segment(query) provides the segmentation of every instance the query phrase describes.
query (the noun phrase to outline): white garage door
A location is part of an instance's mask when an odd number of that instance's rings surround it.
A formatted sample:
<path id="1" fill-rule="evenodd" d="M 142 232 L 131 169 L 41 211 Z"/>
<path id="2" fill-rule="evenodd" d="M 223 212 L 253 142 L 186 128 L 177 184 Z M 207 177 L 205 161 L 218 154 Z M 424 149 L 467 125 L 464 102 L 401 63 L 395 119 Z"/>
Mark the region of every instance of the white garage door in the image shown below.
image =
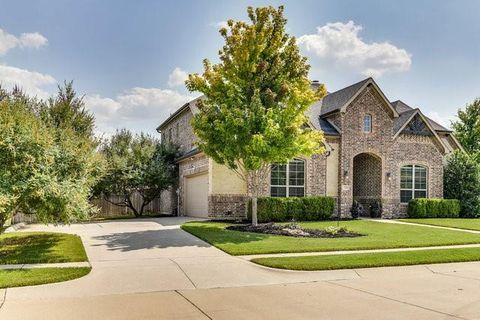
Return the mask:
<path id="1" fill-rule="evenodd" d="M 185 189 L 185 193 L 186 215 L 196 217 L 208 217 L 208 174 L 204 174 L 198 175 L 186 178 Z"/>

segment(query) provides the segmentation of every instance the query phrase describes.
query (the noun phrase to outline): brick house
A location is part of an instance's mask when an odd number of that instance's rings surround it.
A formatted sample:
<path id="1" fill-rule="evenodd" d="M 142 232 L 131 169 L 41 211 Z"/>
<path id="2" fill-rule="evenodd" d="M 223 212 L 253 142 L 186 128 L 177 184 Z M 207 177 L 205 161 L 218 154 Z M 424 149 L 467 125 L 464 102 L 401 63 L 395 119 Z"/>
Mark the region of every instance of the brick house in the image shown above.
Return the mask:
<path id="1" fill-rule="evenodd" d="M 410 199 L 422 197 L 443 198 L 443 162 L 445 155 L 461 147 L 450 131 L 427 117 L 418 109 L 412 108 L 401 101 L 390 102 L 372 78 L 369 78 L 329 94 L 312 105 L 308 113 L 311 127 L 324 131 L 327 153 L 306 158 L 299 157 L 286 164 L 273 165 L 270 176 L 264 183 L 262 189 L 263 195 L 284 197 L 293 196 L 325 195 L 337 198 L 337 211 L 343 217 L 349 216 L 354 198 L 367 208 L 375 201 L 381 199 L 383 203 L 383 217 L 390 218 L 406 214 L 406 204 Z M 190 120 L 197 111 L 196 99 L 181 107 L 157 128 L 164 141 L 171 141 L 181 146 L 183 156 L 178 159 L 179 169 L 179 189 L 162 196 L 169 203 L 171 208 L 177 207 L 179 215 L 184 215 L 224 219 L 245 217 L 245 207 L 249 187 L 225 166 L 217 164 L 195 147 L 195 136 L 190 125 Z M 312 86 L 319 85 L 313 81 Z"/>

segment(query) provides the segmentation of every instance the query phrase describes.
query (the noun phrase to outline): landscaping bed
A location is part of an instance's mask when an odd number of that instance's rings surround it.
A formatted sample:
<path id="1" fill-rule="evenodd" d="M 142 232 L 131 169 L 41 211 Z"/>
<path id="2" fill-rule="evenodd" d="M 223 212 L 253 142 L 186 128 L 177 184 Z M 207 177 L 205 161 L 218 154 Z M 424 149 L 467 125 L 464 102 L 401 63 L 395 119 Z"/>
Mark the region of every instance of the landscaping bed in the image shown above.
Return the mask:
<path id="1" fill-rule="evenodd" d="M 403 224 L 392 224 L 373 221 L 357 220 L 350 221 L 340 221 L 338 225 L 346 227 L 349 231 L 365 235 L 360 237 L 324 238 L 302 237 L 295 237 L 231 230 L 225 229 L 233 224 L 225 223 L 197 221 L 183 224 L 182 229 L 232 255 L 244 255 L 278 253 L 328 251 L 397 248 L 417 247 L 480 243 L 480 235 L 452 230 L 447 230 Z M 319 222 L 297 222 L 301 227 L 308 229 L 324 229 L 335 223 L 331 221 L 321 221 Z"/>
<path id="2" fill-rule="evenodd" d="M 228 230 L 259 233 L 295 237 L 327 238 L 357 237 L 362 236 L 362 234 L 351 232 L 344 227 L 338 227 L 330 226 L 323 229 L 313 229 L 303 228 L 297 224 L 282 224 L 266 223 L 255 226 L 250 224 L 244 225 L 232 225 L 225 228 Z"/>

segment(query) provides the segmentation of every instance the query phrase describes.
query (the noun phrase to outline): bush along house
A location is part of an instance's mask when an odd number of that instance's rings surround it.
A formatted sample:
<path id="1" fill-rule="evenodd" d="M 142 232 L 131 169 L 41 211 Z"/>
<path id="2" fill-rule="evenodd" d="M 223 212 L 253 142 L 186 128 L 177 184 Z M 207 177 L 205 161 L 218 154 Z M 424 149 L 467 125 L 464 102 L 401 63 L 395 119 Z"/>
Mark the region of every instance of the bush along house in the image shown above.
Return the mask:
<path id="1" fill-rule="evenodd" d="M 306 158 L 300 157 L 293 159 L 287 164 L 276 164 L 271 167 L 270 177 L 263 183 L 263 196 L 282 197 L 323 196 L 335 197 L 337 203 L 336 210 L 341 217 L 349 217 L 354 199 L 363 206 L 366 214 L 381 201 L 383 218 L 392 218 L 406 215 L 408 201 L 415 198 L 443 198 L 443 160 L 446 155 L 461 147 L 450 130 L 428 118 L 417 108 L 413 108 L 401 101 L 390 102 L 373 79 L 369 78 L 325 96 L 310 107 L 308 114 L 311 127 L 324 132 L 327 153 Z M 214 162 L 194 146 L 196 138 L 190 124 L 191 119 L 198 111 L 195 99 L 183 105 L 157 128 L 163 140 L 179 144 L 184 155 L 177 160 L 179 165 L 179 189 L 161 196 L 164 200 L 172 203 L 171 208 L 177 208 L 179 215 L 224 219 L 237 219 L 246 217 L 246 205 L 248 201 L 248 185 L 229 169 Z M 311 86 L 319 86 L 316 81 Z"/>

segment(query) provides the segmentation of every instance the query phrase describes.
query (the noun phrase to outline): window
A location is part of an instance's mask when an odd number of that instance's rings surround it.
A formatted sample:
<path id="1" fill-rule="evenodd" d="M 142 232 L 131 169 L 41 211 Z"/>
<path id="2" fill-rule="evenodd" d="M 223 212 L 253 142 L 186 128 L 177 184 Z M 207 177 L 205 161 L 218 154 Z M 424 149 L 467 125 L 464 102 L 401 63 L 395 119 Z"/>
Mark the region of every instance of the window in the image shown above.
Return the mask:
<path id="1" fill-rule="evenodd" d="M 400 195 L 401 203 L 408 203 L 408 201 L 414 198 L 427 198 L 427 170 L 425 167 L 416 165 L 408 165 L 401 168 L 400 191 Z"/>
<path id="2" fill-rule="evenodd" d="M 369 114 L 368 114 L 364 116 L 363 123 L 363 132 L 369 133 L 372 132 L 372 116 Z"/>
<path id="3" fill-rule="evenodd" d="M 271 168 L 271 197 L 303 197 L 305 193 L 304 177 L 305 167 L 305 162 L 299 159 L 295 159 L 286 164 L 274 164 Z"/>

